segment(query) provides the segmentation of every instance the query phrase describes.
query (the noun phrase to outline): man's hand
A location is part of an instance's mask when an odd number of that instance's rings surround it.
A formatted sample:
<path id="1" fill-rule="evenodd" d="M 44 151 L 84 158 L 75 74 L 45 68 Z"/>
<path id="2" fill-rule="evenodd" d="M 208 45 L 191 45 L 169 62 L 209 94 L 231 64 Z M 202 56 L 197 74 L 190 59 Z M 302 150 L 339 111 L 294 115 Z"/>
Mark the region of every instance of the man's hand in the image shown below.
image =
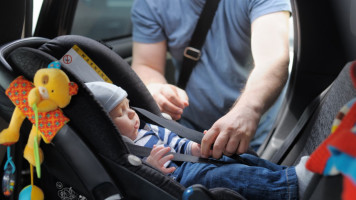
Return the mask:
<path id="1" fill-rule="evenodd" d="M 229 156 L 236 154 L 241 154 L 247 151 L 250 142 L 253 137 L 257 127 L 260 118 L 259 114 L 256 113 L 245 107 L 238 110 L 232 110 L 224 116 L 217 120 L 213 125 L 205 134 L 202 140 L 201 149 L 202 157 L 209 157 L 212 153 L 212 157 L 218 159 L 222 156 L 222 154 Z M 213 151 L 211 154 L 211 147 L 213 144 Z"/>
<path id="2" fill-rule="evenodd" d="M 154 145 L 154 146 L 149 156 L 146 161 L 152 166 L 159 170 L 165 174 L 173 173 L 174 172 L 176 168 L 174 167 L 167 168 L 163 165 L 167 162 L 173 159 L 173 154 L 165 155 L 170 152 L 170 147 L 158 146 Z"/>
<path id="3" fill-rule="evenodd" d="M 180 119 L 184 108 L 189 105 L 188 101 L 188 97 L 185 91 L 173 85 L 167 83 L 165 76 L 166 50 L 167 52 L 167 43 L 165 40 L 160 42 L 151 44 L 147 43 L 143 43 L 133 42 L 133 55 L 132 68 L 138 75 L 142 80 L 152 95 L 159 107 L 162 112 L 169 114 L 174 121 Z"/>
<path id="4" fill-rule="evenodd" d="M 132 68 L 138 75 L 142 80 L 152 95 L 159 107 L 162 112 L 170 115 L 172 119 L 176 120 L 180 119 L 184 108 L 189 105 L 188 102 L 188 97 L 185 91 L 173 85 L 167 83 L 165 76 L 166 50 L 167 52 L 167 43 L 165 40 L 160 42 L 151 44 L 147 43 L 143 43 L 133 42 L 133 55 Z"/>
<path id="5" fill-rule="evenodd" d="M 180 119 L 184 108 L 189 105 L 188 101 L 188 97 L 185 91 L 175 86 L 170 84 L 158 83 L 151 83 L 147 85 L 147 87 L 150 92 L 158 105 L 161 111 L 168 114 L 172 117 L 173 120 L 177 120 Z"/>

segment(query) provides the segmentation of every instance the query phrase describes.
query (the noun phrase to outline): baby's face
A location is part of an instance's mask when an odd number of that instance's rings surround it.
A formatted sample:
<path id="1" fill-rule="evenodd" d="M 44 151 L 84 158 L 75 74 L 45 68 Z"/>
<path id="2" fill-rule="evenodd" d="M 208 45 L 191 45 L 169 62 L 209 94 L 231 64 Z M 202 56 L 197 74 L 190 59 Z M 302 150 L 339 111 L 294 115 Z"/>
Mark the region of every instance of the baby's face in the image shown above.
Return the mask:
<path id="1" fill-rule="evenodd" d="M 138 116 L 135 111 L 130 108 L 129 105 L 129 101 L 126 97 L 122 102 L 115 107 L 109 114 L 121 134 L 128 137 L 133 140 L 135 140 L 137 136 L 139 127 L 140 125 L 140 121 Z"/>

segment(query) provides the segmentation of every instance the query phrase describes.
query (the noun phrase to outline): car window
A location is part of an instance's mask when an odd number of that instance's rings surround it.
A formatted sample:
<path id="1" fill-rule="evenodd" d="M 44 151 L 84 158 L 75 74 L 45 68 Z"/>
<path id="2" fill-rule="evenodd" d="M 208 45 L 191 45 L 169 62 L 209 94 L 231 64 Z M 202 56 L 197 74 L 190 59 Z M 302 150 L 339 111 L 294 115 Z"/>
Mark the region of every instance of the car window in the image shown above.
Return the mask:
<path id="1" fill-rule="evenodd" d="M 73 22 L 71 33 L 72 34 L 85 36 L 97 40 L 106 40 L 115 38 L 119 38 L 131 35 L 132 29 L 130 12 L 133 0 L 79 0 Z"/>
<path id="2" fill-rule="evenodd" d="M 41 8 L 43 1 L 44 0 L 34 0 L 33 3 L 33 14 L 32 21 L 33 19 L 32 24 L 32 33 L 33 35 L 37 24 L 37 22 Z"/>

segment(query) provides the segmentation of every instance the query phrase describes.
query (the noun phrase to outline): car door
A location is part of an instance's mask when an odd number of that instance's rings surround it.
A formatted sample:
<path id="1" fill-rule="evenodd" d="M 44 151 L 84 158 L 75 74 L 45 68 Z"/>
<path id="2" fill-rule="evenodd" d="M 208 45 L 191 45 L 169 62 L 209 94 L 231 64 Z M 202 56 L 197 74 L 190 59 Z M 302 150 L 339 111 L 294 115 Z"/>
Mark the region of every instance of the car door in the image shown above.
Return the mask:
<path id="1" fill-rule="evenodd" d="M 123 58 L 130 58 L 131 56 L 132 45 L 131 38 L 132 27 L 130 17 L 130 12 L 133 0 L 98 0 L 50 1 L 44 0 L 42 5 L 34 35 L 37 36 L 49 38 L 53 38 L 60 35 L 82 35 L 107 44 L 109 46 Z"/>

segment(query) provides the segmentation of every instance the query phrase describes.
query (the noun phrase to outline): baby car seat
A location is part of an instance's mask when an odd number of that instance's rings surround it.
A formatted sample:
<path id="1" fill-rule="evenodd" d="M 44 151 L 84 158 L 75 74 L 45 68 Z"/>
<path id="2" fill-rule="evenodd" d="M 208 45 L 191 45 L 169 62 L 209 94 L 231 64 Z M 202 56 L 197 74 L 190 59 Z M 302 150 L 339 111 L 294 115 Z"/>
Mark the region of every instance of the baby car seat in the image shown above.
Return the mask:
<path id="1" fill-rule="evenodd" d="M 153 168 L 131 154 L 122 138 L 108 116 L 86 87 L 83 78 L 79 78 L 82 71 L 73 72 L 63 67 L 70 80 L 78 84 L 79 89 L 77 95 L 73 96 L 69 105 L 61 110 L 70 120 L 58 133 L 50 144 L 41 144 L 44 154 L 44 161 L 42 165 L 42 178 L 35 181 L 44 192 L 46 199 L 157 199 L 245 199 L 235 191 L 224 188 L 216 188 L 208 190 L 200 184 L 187 188 Z M 61 36 L 51 40 L 44 38 L 30 38 L 18 40 L 4 45 L 0 48 L 0 116 L 9 123 L 14 107 L 4 92 L 11 82 L 21 74 L 31 82 L 36 71 L 41 68 L 46 68 L 50 62 L 61 59 L 74 45 L 79 46 L 112 81 L 126 90 L 130 99 L 131 106 L 142 108 L 161 117 L 160 112 L 152 97 L 144 85 L 127 63 L 105 45 L 91 39 L 80 36 Z M 23 147 L 31 126 L 27 119 L 21 129 L 19 142 L 11 147 L 17 168 L 16 173 L 16 182 L 14 194 L 8 199 L 17 199 L 19 192 L 26 183 L 26 176 L 28 167 L 22 158 Z M 1 200 L 8 197 L 1 196 Z"/>

